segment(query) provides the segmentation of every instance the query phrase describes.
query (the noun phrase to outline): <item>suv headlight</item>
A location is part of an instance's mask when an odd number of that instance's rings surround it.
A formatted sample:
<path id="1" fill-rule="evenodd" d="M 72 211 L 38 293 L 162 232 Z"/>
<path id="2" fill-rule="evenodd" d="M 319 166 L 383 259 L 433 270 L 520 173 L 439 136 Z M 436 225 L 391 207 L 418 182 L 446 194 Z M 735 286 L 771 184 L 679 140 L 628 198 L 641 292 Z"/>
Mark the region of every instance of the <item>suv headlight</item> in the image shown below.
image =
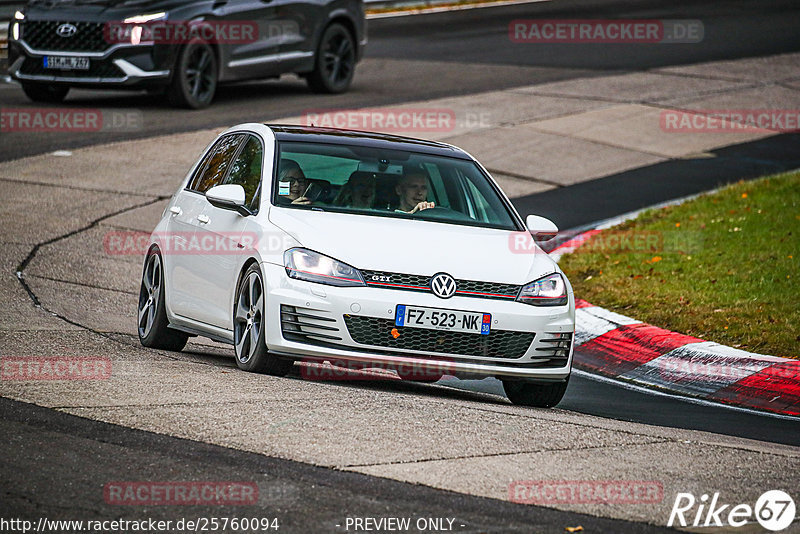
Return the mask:
<path id="1" fill-rule="evenodd" d="M 559 273 L 555 273 L 541 278 L 522 287 L 516 301 L 536 306 L 555 306 L 567 304 L 568 299 L 564 277 Z"/>
<path id="2" fill-rule="evenodd" d="M 138 15 L 124 19 L 121 26 L 111 28 L 112 36 L 115 42 L 129 43 L 133 45 L 138 45 L 144 42 L 151 43 L 153 31 L 149 24 L 158 21 L 162 21 L 167 19 L 167 12 L 159 12 L 157 13 Z"/>
<path id="3" fill-rule="evenodd" d="M 142 24 L 155 21 L 162 20 L 168 18 L 166 12 L 159 12 L 157 13 L 146 14 L 129 17 L 123 20 L 123 23 L 134 24 Z"/>
<path id="4" fill-rule="evenodd" d="M 366 285 L 359 270 L 335 259 L 304 248 L 291 248 L 284 253 L 284 264 L 287 274 L 290 278 L 342 287 L 351 286 L 362 286 Z"/>
<path id="5" fill-rule="evenodd" d="M 19 10 L 15 12 L 13 20 L 11 21 L 9 34 L 10 34 L 12 40 L 18 41 L 20 37 L 20 27 L 21 21 L 24 21 L 25 15 Z"/>

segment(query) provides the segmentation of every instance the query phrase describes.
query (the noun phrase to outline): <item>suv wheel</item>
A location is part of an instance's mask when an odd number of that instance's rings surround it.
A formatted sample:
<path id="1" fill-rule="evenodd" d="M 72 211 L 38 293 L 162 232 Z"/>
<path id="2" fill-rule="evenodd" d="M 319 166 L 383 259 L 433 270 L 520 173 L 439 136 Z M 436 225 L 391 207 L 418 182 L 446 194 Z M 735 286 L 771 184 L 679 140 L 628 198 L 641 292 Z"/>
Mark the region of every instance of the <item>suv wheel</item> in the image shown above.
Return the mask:
<path id="1" fill-rule="evenodd" d="M 65 99 L 70 89 L 69 87 L 59 86 L 27 82 L 23 82 L 22 87 L 24 92 L 29 99 L 35 102 L 50 103 L 60 103 Z"/>
<path id="2" fill-rule="evenodd" d="M 513 404 L 524 406 L 548 408 L 555 406 L 561 401 L 566 391 L 569 381 L 569 377 L 563 382 L 548 384 L 539 384 L 522 381 L 503 380 L 503 386 L 507 396 Z"/>
<path id="3" fill-rule="evenodd" d="M 315 69 L 307 76 L 307 82 L 312 91 L 319 93 L 341 93 L 347 90 L 351 84 L 354 76 L 356 59 L 356 50 L 353 38 L 348 30 L 342 25 L 334 23 L 325 30 L 320 41 L 315 60 Z"/>
<path id="4" fill-rule="evenodd" d="M 167 90 L 168 101 L 174 106 L 195 109 L 201 109 L 209 106 L 215 96 L 218 78 L 218 68 L 216 56 L 211 46 L 204 42 L 191 42 L 182 48 L 175 64 L 172 80 Z"/>

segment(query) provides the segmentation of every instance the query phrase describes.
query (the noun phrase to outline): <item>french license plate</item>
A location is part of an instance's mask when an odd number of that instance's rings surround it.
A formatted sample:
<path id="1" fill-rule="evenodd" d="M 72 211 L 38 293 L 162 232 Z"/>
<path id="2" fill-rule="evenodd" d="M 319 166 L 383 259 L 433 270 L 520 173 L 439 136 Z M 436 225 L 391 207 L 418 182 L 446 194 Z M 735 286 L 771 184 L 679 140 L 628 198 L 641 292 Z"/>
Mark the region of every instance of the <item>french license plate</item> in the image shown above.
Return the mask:
<path id="1" fill-rule="evenodd" d="M 429 329 L 462 332 L 489 335 L 491 327 L 491 313 L 469 312 L 402 305 L 396 305 L 395 325 Z"/>
<path id="2" fill-rule="evenodd" d="M 89 70 L 90 66 L 90 62 L 89 58 L 68 56 L 44 56 L 43 61 L 43 65 L 45 69 L 74 70 Z"/>

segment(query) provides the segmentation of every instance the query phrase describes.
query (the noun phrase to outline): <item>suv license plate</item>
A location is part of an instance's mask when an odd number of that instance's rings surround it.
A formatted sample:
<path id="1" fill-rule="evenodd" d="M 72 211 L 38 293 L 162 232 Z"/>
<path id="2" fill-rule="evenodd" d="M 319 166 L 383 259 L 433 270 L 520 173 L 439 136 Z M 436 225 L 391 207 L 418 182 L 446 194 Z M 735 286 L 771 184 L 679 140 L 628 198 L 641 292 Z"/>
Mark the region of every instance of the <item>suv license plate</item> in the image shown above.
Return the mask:
<path id="1" fill-rule="evenodd" d="M 90 59 L 83 57 L 61 56 L 44 56 L 43 61 L 43 65 L 45 69 L 74 70 L 89 70 L 90 66 Z"/>

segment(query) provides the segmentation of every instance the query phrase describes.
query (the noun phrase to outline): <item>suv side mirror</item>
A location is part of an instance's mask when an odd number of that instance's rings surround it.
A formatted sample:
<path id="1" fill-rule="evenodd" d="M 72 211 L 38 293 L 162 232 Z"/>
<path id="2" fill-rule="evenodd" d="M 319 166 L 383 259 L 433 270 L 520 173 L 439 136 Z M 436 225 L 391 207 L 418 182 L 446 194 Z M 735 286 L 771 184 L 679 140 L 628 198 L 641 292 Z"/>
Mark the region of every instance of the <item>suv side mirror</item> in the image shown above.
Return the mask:
<path id="1" fill-rule="evenodd" d="M 241 185 L 233 184 L 226 184 L 224 185 L 218 185 L 213 187 L 206 192 L 206 199 L 215 207 L 236 211 L 244 216 L 253 214 L 245 205 L 245 193 L 244 189 Z"/>
<path id="2" fill-rule="evenodd" d="M 526 219 L 526 226 L 532 235 L 534 240 L 540 242 L 547 241 L 555 237 L 558 233 L 558 227 L 553 222 L 546 218 L 535 215 L 529 215 Z"/>

